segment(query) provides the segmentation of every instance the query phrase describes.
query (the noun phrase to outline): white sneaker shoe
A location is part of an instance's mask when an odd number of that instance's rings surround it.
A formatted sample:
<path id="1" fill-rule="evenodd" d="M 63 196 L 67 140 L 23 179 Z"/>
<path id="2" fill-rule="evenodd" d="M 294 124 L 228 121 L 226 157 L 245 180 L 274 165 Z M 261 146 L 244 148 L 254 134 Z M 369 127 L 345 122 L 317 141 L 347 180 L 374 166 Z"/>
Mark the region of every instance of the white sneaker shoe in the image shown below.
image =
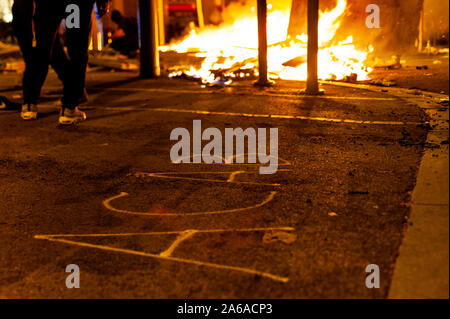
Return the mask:
<path id="1" fill-rule="evenodd" d="M 22 119 L 26 121 L 31 120 L 36 120 L 38 115 L 38 108 L 36 104 L 26 104 L 22 106 L 21 117 Z"/>
<path id="2" fill-rule="evenodd" d="M 2 97 L 0 97 L 0 110 L 5 110 L 7 107 L 6 103 L 4 102 Z"/>
<path id="3" fill-rule="evenodd" d="M 82 121 L 86 120 L 86 115 L 84 112 L 80 111 L 78 107 L 72 110 L 63 107 L 61 110 L 59 118 L 59 124 L 64 125 L 72 125 Z"/>

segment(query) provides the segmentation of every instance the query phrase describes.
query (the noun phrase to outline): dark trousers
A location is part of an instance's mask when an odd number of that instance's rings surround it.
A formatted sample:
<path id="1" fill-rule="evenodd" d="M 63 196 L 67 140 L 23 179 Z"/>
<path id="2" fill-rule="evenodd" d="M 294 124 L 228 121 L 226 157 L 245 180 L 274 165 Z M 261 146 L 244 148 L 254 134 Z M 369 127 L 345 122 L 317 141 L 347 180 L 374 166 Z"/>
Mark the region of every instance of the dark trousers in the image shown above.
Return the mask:
<path id="1" fill-rule="evenodd" d="M 66 7 L 70 4 L 76 4 L 80 9 L 80 28 L 66 29 L 66 44 L 69 56 L 69 60 L 64 69 L 66 75 L 64 79 L 63 106 L 67 108 L 72 109 L 78 106 L 80 98 L 85 86 L 86 69 L 88 60 L 88 51 L 92 9 L 95 0 L 35 0 L 36 5 L 34 18 L 35 28 L 36 46 L 32 52 L 30 72 L 28 73 L 24 82 L 24 92 L 27 91 L 26 96 L 32 103 L 37 100 L 47 75 L 49 66 L 52 60 L 52 54 L 54 50 L 60 43 L 57 39 L 57 32 L 62 19 L 69 15 L 66 11 Z"/>
<path id="2" fill-rule="evenodd" d="M 23 79 L 24 97 L 24 104 L 36 103 L 40 92 L 40 87 L 34 87 L 38 85 L 33 82 L 31 78 L 32 74 L 32 60 L 35 53 L 33 46 L 33 26 L 34 4 L 34 0 L 14 0 L 12 11 L 13 13 L 13 28 L 19 44 L 26 66 Z M 60 79 L 64 84 L 66 76 L 66 71 L 68 66 L 69 60 L 65 52 L 59 36 L 55 37 L 55 44 L 53 47 L 51 62 L 52 67 Z"/>

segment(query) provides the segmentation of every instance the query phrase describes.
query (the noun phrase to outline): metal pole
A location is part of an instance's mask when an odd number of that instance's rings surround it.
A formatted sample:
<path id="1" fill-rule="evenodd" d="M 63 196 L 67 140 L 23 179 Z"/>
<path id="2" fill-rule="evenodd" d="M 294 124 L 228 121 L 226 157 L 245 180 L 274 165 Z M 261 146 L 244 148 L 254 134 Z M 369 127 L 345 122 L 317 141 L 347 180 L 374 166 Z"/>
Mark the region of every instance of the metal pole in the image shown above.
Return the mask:
<path id="1" fill-rule="evenodd" d="M 308 0 L 308 45 L 307 70 L 308 74 L 307 81 L 306 94 L 316 95 L 323 93 L 319 91 L 318 76 L 318 48 L 319 50 L 318 41 L 319 6 L 319 0 Z"/>
<path id="2" fill-rule="evenodd" d="M 259 51 L 259 80 L 254 84 L 257 86 L 270 86 L 274 83 L 268 79 L 268 71 L 267 50 L 268 52 L 267 43 L 267 0 L 258 0 L 257 3 L 258 27 Z"/>
<path id="3" fill-rule="evenodd" d="M 160 75 L 159 55 L 158 46 L 158 36 L 157 13 L 157 0 L 139 0 L 140 36 L 141 47 L 140 48 L 140 76 L 144 78 L 154 78 Z"/>
<path id="4" fill-rule="evenodd" d="M 165 26 L 164 7 L 164 0 L 157 0 L 158 4 L 158 11 L 157 9 L 158 15 L 158 23 L 159 29 L 158 27 L 159 33 L 159 45 L 163 46 L 165 43 L 166 42 L 165 37 Z"/>
<path id="5" fill-rule="evenodd" d="M 198 23 L 199 28 L 203 29 L 205 25 L 204 19 L 204 15 L 203 10 L 202 0 L 196 0 L 196 7 L 197 11 Z"/>
<path id="6" fill-rule="evenodd" d="M 420 54 L 423 50 L 423 42 L 424 24 L 424 10 L 423 5 L 420 12 L 419 30 L 418 45 L 418 51 Z"/>

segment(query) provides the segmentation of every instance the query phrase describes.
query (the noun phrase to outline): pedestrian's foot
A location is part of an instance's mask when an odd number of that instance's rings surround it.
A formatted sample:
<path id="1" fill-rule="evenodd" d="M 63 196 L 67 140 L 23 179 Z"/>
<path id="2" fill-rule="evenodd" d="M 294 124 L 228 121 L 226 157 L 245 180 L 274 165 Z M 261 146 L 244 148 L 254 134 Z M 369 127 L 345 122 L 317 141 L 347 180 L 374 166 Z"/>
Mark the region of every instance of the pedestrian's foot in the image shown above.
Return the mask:
<path id="1" fill-rule="evenodd" d="M 5 110 L 21 110 L 22 106 L 22 104 L 13 102 L 8 99 L 4 96 L 0 96 L 0 111 Z"/>
<path id="2" fill-rule="evenodd" d="M 0 110 L 3 110 L 7 109 L 7 106 L 5 101 L 3 99 L 5 98 L 2 96 L 0 96 Z"/>
<path id="3" fill-rule="evenodd" d="M 74 109 L 70 109 L 66 108 L 63 107 L 61 110 L 59 120 L 59 124 L 64 125 L 72 125 L 79 122 L 86 120 L 86 115 L 84 112 L 80 111 L 78 107 Z"/>
<path id="4" fill-rule="evenodd" d="M 31 120 L 36 120 L 38 115 L 38 108 L 36 104 L 24 104 L 23 106 L 22 104 L 21 118 L 26 121 Z"/>

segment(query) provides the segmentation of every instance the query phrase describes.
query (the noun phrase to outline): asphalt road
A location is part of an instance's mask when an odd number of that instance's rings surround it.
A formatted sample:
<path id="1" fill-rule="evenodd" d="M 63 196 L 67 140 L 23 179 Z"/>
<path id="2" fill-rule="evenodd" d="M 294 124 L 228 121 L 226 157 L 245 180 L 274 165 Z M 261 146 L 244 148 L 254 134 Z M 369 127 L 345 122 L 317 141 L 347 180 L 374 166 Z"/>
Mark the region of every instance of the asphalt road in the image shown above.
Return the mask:
<path id="1" fill-rule="evenodd" d="M 60 86 L 52 73 L 43 93 L 43 114 L 37 122 L 23 122 L 15 111 L 0 111 L 0 297 L 9 298 L 380 298 L 387 297 L 395 262 L 407 222 L 411 197 L 427 131 L 422 124 L 428 118 L 418 107 L 388 94 L 325 85 L 326 97 L 306 98 L 295 94 L 304 84 L 296 82 L 279 82 L 275 88 L 261 91 L 244 82 L 232 88 L 202 88 L 195 83 L 181 80 L 139 80 L 131 73 L 89 72 L 88 88 L 91 100 L 86 107 L 89 120 L 69 129 L 57 127 L 57 108 Z M 204 128 L 279 128 L 279 173 L 269 176 L 259 175 L 255 165 L 170 164 L 170 150 L 174 142 L 169 139 L 172 130 L 180 126 L 191 131 L 193 119 L 201 119 Z M 77 263 L 81 272 L 81 289 L 67 289 L 65 267 Z M 367 289 L 365 267 L 377 263 L 381 272 L 381 289 Z M 13 88 L 18 82 L 18 75 L 1 75 L 0 93 L 12 98 L 20 93 Z M 352 120 L 347 123 L 328 121 L 323 119 Z M 357 123 L 362 120 L 379 123 Z"/>

